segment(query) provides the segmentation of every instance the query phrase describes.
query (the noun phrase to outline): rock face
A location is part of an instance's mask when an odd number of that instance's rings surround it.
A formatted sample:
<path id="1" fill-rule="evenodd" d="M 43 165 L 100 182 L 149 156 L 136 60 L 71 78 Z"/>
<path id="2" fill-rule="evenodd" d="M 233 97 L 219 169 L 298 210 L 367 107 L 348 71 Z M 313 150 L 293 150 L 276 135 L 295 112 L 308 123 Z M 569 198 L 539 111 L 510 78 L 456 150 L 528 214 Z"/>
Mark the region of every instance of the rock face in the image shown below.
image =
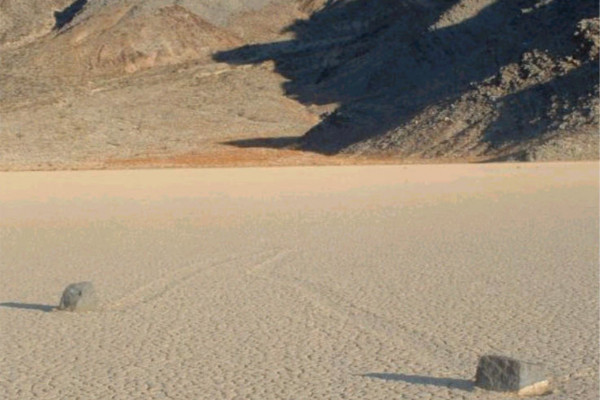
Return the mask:
<path id="1" fill-rule="evenodd" d="M 574 37 L 575 42 L 578 44 L 581 58 L 588 58 L 591 60 L 598 60 L 600 49 L 600 19 L 599 17 L 581 20 L 577 25 L 577 28 Z"/>
<path id="2" fill-rule="evenodd" d="M 459 158 L 483 157 L 523 159 L 580 159 L 597 157 L 597 88 L 598 62 L 591 59 L 597 52 L 594 42 L 597 4 L 592 2 L 570 2 L 562 0 L 539 2 L 532 8 L 523 7 L 537 2 L 514 1 L 464 0 L 452 2 L 394 2 L 387 0 L 336 2 L 318 11 L 304 25 L 296 27 L 299 38 L 329 38 L 330 47 L 306 53 L 325 63 L 306 62 L 307 57 L 297 51 L 293 58 L 282 55 L 275 59 L 276 69 L 290 79 L 286 91 L 304 102 L 339 103 L 338 108 L 305 134 L 302 144 L 306 149 L 323 153 L 386 154 L 408 158 Z M 563 138 L 555 151 L 533 151 L 556 138 Z M 336 29 L 335 34 L 325 27 L 337 26 L 343 20 L 347 30 Z M 315 69 L 313 76 L 307 76 L 308 64 Z M 340 41 L 334 44 L 329 37 L 336 34 Z M 349 35 L 358 39 L 341 40 Z M 347 17 L 340 18 L 343 9 Z"/>
<path id="3" fill-rule="evenodd" d="M 68 285 L 63 292 L 58 309 L 58 310 L 77 311 L 90 311 L 96 309 L 98 302 L 92 282 L 80 282 Z"/>
<path id="4" fill-rule="evenodd" d="M 498 391 L 510 391 L 519 392 L 524 389 L 534 386 L 538 387 L 542 383 L 545 388 L 544 392 L 548 390 L 549 385 L 546 377 L 544 367 L 540 364 L 525 362 L 514 359 L 508 357 L 492 355 L 484 355 L 479 360 L 475 380 L 475 385 L 484 389 Z M 528 392 L 526 389 L 523 393 Z"/>

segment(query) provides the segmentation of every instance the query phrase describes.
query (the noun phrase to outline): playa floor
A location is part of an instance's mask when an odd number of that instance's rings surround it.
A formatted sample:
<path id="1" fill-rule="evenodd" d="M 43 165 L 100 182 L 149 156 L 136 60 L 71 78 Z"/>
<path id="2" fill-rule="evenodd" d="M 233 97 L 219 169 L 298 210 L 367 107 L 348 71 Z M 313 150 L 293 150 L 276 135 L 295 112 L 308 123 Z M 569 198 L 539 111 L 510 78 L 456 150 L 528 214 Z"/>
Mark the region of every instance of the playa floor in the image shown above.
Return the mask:
<path id="1" fill-rule="evenodd" d="M 471 385 L 479 355 L 493 353 L 546 363 L 557 389 L 545 399 L 596 399 L 598 394 L 598 162 L 579 163 L 374 166 L 39 172 L 0 173 L 0 399 L 507 399 L 507 394 L 486 392 Z M 67 284 L 91 279 L 101 300 L 101 310 L 87 313 L 50 312 Z"/>

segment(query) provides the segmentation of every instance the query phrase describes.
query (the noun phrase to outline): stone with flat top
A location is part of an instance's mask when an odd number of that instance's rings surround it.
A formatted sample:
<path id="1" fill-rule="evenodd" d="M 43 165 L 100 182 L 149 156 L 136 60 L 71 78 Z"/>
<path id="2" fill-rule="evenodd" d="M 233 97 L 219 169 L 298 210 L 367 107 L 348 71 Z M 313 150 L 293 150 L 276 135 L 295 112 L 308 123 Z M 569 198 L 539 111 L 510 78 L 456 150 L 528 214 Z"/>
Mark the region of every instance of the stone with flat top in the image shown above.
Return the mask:
<path id="1" fill-rule="evenodd" d="M 475 385 L 481 388 L 494 391 L 515 392 L 522 396 L 528 396 L 544 394 L 550 391 L 550 384 L 543 365 L 536 363 L 522 361 L 503 356 L 491 355 L 485 355 L 480 357 L 476 372 Z"/>

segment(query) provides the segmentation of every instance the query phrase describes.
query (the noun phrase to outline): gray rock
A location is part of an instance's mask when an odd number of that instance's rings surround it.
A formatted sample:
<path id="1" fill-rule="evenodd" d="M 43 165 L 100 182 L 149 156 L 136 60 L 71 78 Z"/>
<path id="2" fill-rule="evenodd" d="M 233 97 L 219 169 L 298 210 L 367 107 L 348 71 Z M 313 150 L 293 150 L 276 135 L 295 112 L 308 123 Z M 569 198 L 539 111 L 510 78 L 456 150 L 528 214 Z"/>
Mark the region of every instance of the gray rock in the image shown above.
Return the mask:
<path id="1" fill-rule="evenodd" d="M 526 362 L 502 356 L 490 355 L 485 355 L 480 357 L 476 372 L 475 385 L 484 389 L 496 391 L 513 391 L 517 392 L 524 388 L 526 388 L 541 382 L 547 381 L 545 370 L 542 364 Z"/>
<path id="2" fill-rule="evenodd" d="M 80 282 L 68 285 L 63 292 L 58 309 L 58 310 L 77 311 L 90 311 L 96 309 L 98 302 L 92 282 Z"/>

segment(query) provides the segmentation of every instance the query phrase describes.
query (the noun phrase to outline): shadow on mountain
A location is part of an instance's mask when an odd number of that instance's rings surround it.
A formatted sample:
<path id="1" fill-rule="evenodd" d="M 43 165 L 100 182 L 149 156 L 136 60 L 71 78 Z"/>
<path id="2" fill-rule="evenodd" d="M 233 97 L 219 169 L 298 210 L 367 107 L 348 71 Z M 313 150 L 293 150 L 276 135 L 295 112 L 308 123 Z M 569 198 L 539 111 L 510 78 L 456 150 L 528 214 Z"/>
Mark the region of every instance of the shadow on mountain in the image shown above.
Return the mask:
<path id="1" fill-rule="evenodd" d="M 241 148 L 253 148 L 260 147 L 265 148 L 282 149 L 294 147 L 298 142 L 297 138 L 287 136 L 285 137 L 254 138 L 250 139 L 236 140 L 220 143 L 223 144 L 230 145 Z"/>
<path id="2" fill-rule="evenodd" d="M 79 13 L 88 2 L 88 0 L 75 0 L 74 2 L 62 10 L 54 12 L 55 22 L 54 30 L 60 29 L 72 21 L 75 16 Z"/>
<path id="3" fill-rule="evenodd" d="M 496 147 L 509 142 L 531 139 L 539 136 L 552 129 L 556 129 L 563 119 L 574 109 L 579 109 L 585 113 L 591 113 L 595 111 L 578 105 L 583 99 L 595 96 L 596 86 L 593 82 L 598 79 L 598 64 L 588 63 L 548 82 L 534 85 L 518 92 L 505 96 L 499 104 L 499 116 L 487 128 L 484 133 L 484 138 Z M 548 118 L 549 109 L 553 113 L 552 118 Z M 560 93 L 560 97 L 556 97 L 556 93 Z"/>
<path id="4" fill-rule="evenodd" d="M 338 0 L 329 2 L 306 20 L 299 20 L 285 29 L 295 34 L 295 39 L 281 42 L 251 45 L 217 53 L 212 57 L 217 61 L 232 64 L 257 64 L 273 60 L 277 72 L 289 80 L 283 86 L 286 95 L 306 105 L 340 104 L 337 110 L 324 116 L 322 121 L 299 138 L 296 145 L 302 149 L 327 154 L 335 154 L 357 143 L 382 136 L 408 123 L 421 112 L 431 106 L 449 104 L 484 82 L 501 73 L 503 66 L 520 62 L 525 52 L 540 51 L 555 59 L 567 57 L 576 52 L 572 36 L 580 19 L 598 16 L 598 2 L 514 0 L 496 1 L 471 17 L 456 24 L 436 24 L 442 14 L 457 4 L 459 0 L 448 0 L 432 2 L 417 0 Z M 535 108 L 535 114 L 548 114 L 552 105 L 548 96 L 566 96 L 565 103 L 576 103 L 578 98 L 587 95 L 589 87 L 597 86 L 597 74 L 590 83 L 581 85 L 577 70 L 571 74 L 526 90 L 511 87 L 507 96 L 497 100 L 498 114 L 483 135 L 492 147 L 503 143 L 524 141 L 543 134 L 547 127 L 542 124 L 513 129 L 523 118 L 513 122 L 515 112 L 520 116 L 522 105 Z M 229 143 L 241 147 L 280 147 L 283 142 L 279 140 L 254 139 Z M 578 82 L 569 93 L 562 93 L 570 79 Z"/>

